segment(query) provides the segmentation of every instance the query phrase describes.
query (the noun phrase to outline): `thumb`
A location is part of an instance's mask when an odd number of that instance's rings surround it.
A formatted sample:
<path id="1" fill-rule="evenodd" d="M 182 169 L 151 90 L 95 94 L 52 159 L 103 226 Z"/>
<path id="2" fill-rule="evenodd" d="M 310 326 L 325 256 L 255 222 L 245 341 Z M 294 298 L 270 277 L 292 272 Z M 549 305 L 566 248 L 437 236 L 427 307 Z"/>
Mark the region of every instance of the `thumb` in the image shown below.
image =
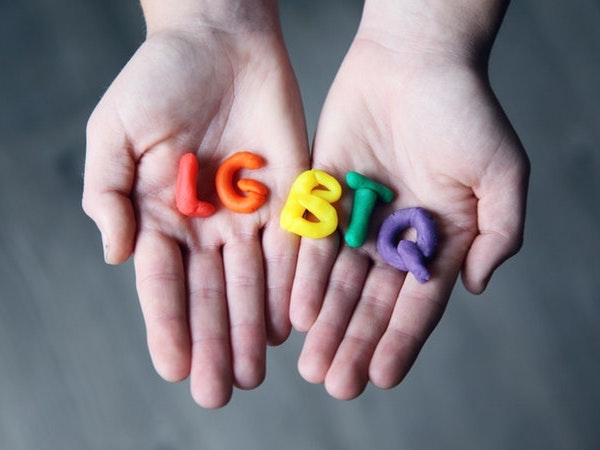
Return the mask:
<path id="1" fill-rule="evenodd" d="M 474 192 L 478 199 L 477 210 L 478 232 L 467 254 L 463 268 L 462 277 L 465 287 L 474 294 L 480 294 L 485 290 L 493 273 L 501 264 L 520 250 L 523 242 L 527 189 L 529 174 L 529 162 L 523 149 L 518 145 L 517 151 L 512 150 L 507 154 L 512 154 L 513 158 L 504 158 L 503 162 L 493 163 L 488 169 Z M 498 153 L 506 155 L 501 149 Z"/>
<path id="2" fill-rule="evenodd" d="M 96 111 L 90 118 L 87 129 L 87 139 L 82 206 L 86 214 L 94 220 L 102 235 L 105 261 L 110 264 L 119 264 L 127 260 L 133 250 L 136 226 L 133 208 L 130 198 L 135 172 L 135 160 L 125 133 L 121 126 L 104 121 Z"/>

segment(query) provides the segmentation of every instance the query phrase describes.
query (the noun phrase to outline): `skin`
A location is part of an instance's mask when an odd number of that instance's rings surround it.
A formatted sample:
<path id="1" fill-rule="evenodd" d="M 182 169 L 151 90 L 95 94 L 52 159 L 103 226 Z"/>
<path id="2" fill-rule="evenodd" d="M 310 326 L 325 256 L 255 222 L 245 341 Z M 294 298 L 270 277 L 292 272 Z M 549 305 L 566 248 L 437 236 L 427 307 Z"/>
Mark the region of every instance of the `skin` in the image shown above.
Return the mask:
<path id="1" fill-rule="evenodd" d="M 170 382 L 191 377 L 192 397 L 203 407 L 216 408 L 228 403 L 234 386 L 247 390 L 260 385 L 265 375 L 265 346 L 284 342 L 292 326 L 307 335 L 298 366 L 305 380 L 324 384 L 330 395 L 343 400 L 357 397 L 369 382 L 381 388 L 392 388 L 402 380 L 441 317 L 458 275 L 473 294 L 483 292 L 495 268 L 521 247 L 529 166 L 524 150 L 488 84 L 487 58 L 508 2 L 497 0 L 366 0 L 361 25 L 326 99 L 313 146 L 312 165 L 343 180 L 347 171 L 356 170 L 391 188 L 397 194 L 392 204 L 377 206 L 365 245 L 354 250 L 344 245 L 339 232 L 326 239 L 301 239 L 279 228 L 279 216 L 292 181 L 310 165 L 301 101 L 279 29 L 276 0 L 181 0 L 177 2 L 146 0 L 142 2 L 149 36 L 103 97 L 89 120 L 83 207 L 102 232 L 106 261 L 117 265 L 134 253 L 137 288 L 147 329 L 149 350 L 157 371 Z M 430 267 L 431 278 L 425 285 L 383 263 L 375 249 L 376 227 L 393 210 L 420 205 L 433 213 L 440 232 L 439 249 Z M 246 173 L 269 188 L 268 200 L 253 214 L 236 214 L 221 206 L 213 183 L 218 166 L 234 152 L 247 150 L 265 158 L 265 168 Z M 184 217 L 176 211 L 174 194 L 179 156 L 194 151 L 200 164 L 198 197 L 218 207 L 209 220 Z M 337 204 L 341 230 L 347 229 L 351 191 Z"/>
<path id="2" fill-rule="evenodd" d="M 426 340 L 442 316 L 453 287 L 461 271 L 464 284 L 473 294 L 482 292 L 496 267 L 521 247 L 529 165 L 523 149 L 492 91 L 487 78 L 487 57 L 506 2 L 430 2 L 426 10 L 420 2 L 380 1 L 367 1 L 361 25 L 326 99 L 317 128 L 312 165 L 342 180 L 346 172 L 355 169 L 393 189 L 397 195 L 392 204 L 378 207 L 371 233 L 363 247 L 354 249 L 344 245 L 340 235 L 326 240 L 302 240 L 291 303 L 291 319 L 295 328 L 308 334 L 298 363 L 300 373 L 308 382 L 323 383 L 333 397 L 348 400 L 360 395 L 369 381 L 381 389 L 396 386 L 405 376 Z M 376 230 L 386 216 L 397 209 L 420 206 L 434 213 L 440 233 L 440 247 L 430 268 L 432 277 L 425 285 L 383 263 L 375 248 Z M 340 209 L 342 230 L 347 223 L 351 201 L 347 192 Z"/>
<path id="3" fill-rule="evenodd" d="M 221 407 L 229 401 L 234 386 L 244 389 L 256 388 L 265 378 L 266 343 L 278 344 L 284 341 L 291 329 L 288 308 L 299 238 L 279 228 L 279 214 L 292 181 L 308 166 L 308 150 L 301 100 L 280 33 L 275 2 L 224 2 L 219 8 L 200 2 L 180 2 L 181 15 L 157 2 L 143 2 L 149 35 L 98 104 L 89 121 L 83 201 L 84 210 L 94 219 L 102 233 L 107 263 L 120 264 L 133 253 L 138 294 L 147 329 L 149 350 L 158 373 L 171 382 L 190 377 L 192 396 L 202 407 Z M 266 160 L 264 169 L 239 172 L 269 187 L 268 201 L 253 214 L 238 214 L 225 208 L 216 195 L 214 176 L 219 165 L 236 151 L 252 151 Z M 198 197 L 218 207 L 214 215 L 206 219 L 188 218 L 175 209 L 175 188 L 179 158 L 188 151 L 196 154 L 200 164 Z"/>

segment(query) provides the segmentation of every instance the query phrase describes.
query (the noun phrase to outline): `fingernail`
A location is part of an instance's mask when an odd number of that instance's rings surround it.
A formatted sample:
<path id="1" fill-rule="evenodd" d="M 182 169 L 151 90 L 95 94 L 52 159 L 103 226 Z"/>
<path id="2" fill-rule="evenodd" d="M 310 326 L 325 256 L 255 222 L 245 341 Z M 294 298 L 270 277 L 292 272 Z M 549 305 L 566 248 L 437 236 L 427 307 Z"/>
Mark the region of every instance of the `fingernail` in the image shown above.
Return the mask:
<path id="1" fill-rule="evenodd" d="M 105 263 L 108 263 L 109 246 L 107 240 L 106 240 L 104 235 L 101 233 L 102 244 L 103 248 L 103 254 Z"/>

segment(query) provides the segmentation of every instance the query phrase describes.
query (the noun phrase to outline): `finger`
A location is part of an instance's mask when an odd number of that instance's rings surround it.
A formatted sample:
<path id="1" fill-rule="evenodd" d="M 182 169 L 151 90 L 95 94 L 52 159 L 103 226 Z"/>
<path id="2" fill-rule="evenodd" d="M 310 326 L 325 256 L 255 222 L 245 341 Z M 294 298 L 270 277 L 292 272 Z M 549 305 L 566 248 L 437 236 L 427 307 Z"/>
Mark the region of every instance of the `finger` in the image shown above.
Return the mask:
<path id="1" fill-rule="evenodd" d="M 285 341 L 291 330 L 289 311 L 290 299 L 296 264 L 299 245 L 299 237 L 281 229 L 278 223 L 271 223 L 265 228 L 262 239 L 263 253 L 265 264 L 266 290 L 266 325 L 268 341 L 273 345 L 278 345 Z"/>
<path id="2" fill-rule="evenodd" d="M 429 335 L 441 317 L 445 304 L 439 302 L 439 282 L 431 280 L 424 285 L 420 285 L 415 279 L 409 278 L 403 288 L 388 328 L 375 349 L 369 368 L 369 375 L 371 380 L 376 386 L 386 389 L 396 386 L 405 376 L 408 372 Z"/>
<path id="3" fill-rule="evenodd" d="M 369 364 L 378 342 L 388 326 L 397 297 L 405 277 L 403 273 L 385 264 L 380 264 L 372 268 L 369 273 L 360 299 L 332 363 L 326 375 L 325 386 L 330 395 L 341 400 L 348 400 L 356 397 L 362 393 L 369 380 Z"/>
<path id="4" fill-rule="evenodd" d="M 422 285 L 411 274 L 407 274 L 395 304 L 388 327 L 378 343 L 369 366 L 369 379 L 378 387 L 387 389 L 396 386 L 406 375 L 414 362 L 426 340 L 441 318 L 458 275 L 466 247 L 470 239 L 470 233 L 453 229 L 441 236 L 438 250 L 434 260 L 430 267 L 431 278 Z"/>
<path id="5" fill-rule="evenodd" d="M 112 264 L 118 264 L 124 262 L 131 254 L 133 250 L 136 227 L 133 209 L 130 198 L 135 172 L 135 161 L 128 149 L 127 139 L 118 126 L 112 125 L 104 118 L 100 118 L 100 114 L 96 112 L 89 120 L 87 130 L 87 142 L 82 205 L 86 214 L 94 220 L 102 235 L 105 262 Z"/>
<path id="6" fill-rule="evenodd" d="M 529 168 L 524 152 L 516 152 L 518 156 L 524 155 L 521 159 L 510 160 L 507 166 L 492 168 L 474 192 L 479 198 L 477 207 L 478 223 L 479 232 L 472 244 L 464 264 L 463 277 L 463 282 L 468 290 L 477 295 L 484 291 L 494 271 L 506 260 L 518 252 L 522 245 L 523 238 Z"/>
<path id="7" fill-rule="evenodd" d="M 226 405 L 232 394 L 233 380 L 229 334 L 229 328 L 222 259 L 220 249 L 216 247 L 197 249 L 189 254 L 188 274 L 189 317 L 192 341 L 193 345 L 192 352 L 191 385 L 192 396 L 199 405 L 208 408 L 216 408 Z"/>
<path id="8" fill-rule="evenodd" d="M 298 363 L 298 369 L 304 379 L 312 383 L 323 383 L 332 361 L 344 336 L 349 321 L 362 290 L 369 264 L 369 259 L 357 251 L 345 247 L 341 252 L 333 268 L 321 310 L 316 320 L 308 332 Z"/>
<path id="9" fill-rule="evenodd" d="M 329 280 L 329 276 L 337 256 L 340 236 L 336 233 L 330 237 L 318 240 L 306 238 L 301 240 L 297 261 L 290 302 L 290 316 L 291 322 L 295 329 L 302 332 L 308 331 L 315 321 L 321 308 Z"/>
<path id="10" fill-rule="evenodd" d="M 149 351 L 156 370 L 167 381 L 180 381 L 188 376 L 190 369 L 190 340 L 187 315 L 184 274 L 184 269 L 180 250 L 176 242 L 161 234 L 147 231 L 140 233 L 134 257 L 137 289 L 146 326 Z"/>
<path id="11" fill-rule="evenodd" d="M 251 389 L 257 387 L 264 380 L 266 359 L 266 334 L 264 296 L 264 277 L 263 262 L 260 244 L 256 236 L 252 235 L 237 235 L 227 241 L 223 249 L 223 259 L 225 271 L 227 302 L 228 302 L 232 357 L 235 384 L 242 389 Z"/>

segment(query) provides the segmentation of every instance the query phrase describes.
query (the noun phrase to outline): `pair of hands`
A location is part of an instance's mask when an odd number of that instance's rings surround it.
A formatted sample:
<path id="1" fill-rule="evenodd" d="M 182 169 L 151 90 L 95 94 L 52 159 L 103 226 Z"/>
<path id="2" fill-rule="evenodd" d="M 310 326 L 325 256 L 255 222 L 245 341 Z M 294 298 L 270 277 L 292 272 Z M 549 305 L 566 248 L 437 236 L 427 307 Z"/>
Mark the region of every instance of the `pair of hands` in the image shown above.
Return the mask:
<path id="1" fill-rule="evenodd" d="M 190 378 L 193 398 L 204 407 L 221 407 L 229 401 L 234 386 L 245 390 L 257 387 L 265 377 L 266 344 L 282 344 L 293 327 L 307 334 L 298 369 L 308 382 L 322 383 L 335 398 L 350 399 L 360 394 L 369 381 L 383 389 L 399 384 L 441 316 L 460 271 L 469 291 L 481 293 L 495 268 L 519 248 L 522 236 L 528 162 L 519 142 L 490 89 L 484 71 L 473 65 L 446 58 L 430 63 L 413 54 L 388 47 L 365 33 L 356 36 L 324 104 L 310 158 L 300 94 L 279 29 L 233 33 L 209 25 L 193 29 L 164 29 L 150 35 L 102 98 L 89 121 L 83 206 L 102 232 L 106 262 L 118 264 L 134 254 L 137 288 L 147 330 L 149 350 L 158 373 L 170 382 Z M 342 181 L 347 171 L 357 170 L 391 187 L 397 193 L 393 204 L 380 209 L 390 211 L 420 205 L 435 214 L 441 238 L 438 253 L 430 268 L 433 277 L 425 285 L 385 264 L 377 254 L 373 234 L 359 250 L 344 246 L 338 233 L 322 240 L 301 239 L 279 227 L 279 216 L 294 178 L 309 167 L 321 168 Z M 240 149 L 256 152 L 266 160 L 265 168 L 251 174 L 270 188 L 268 200 L 255 214 L 237 214 L 221 207 L 208 219 L 185 218 L 175 210 L 174 191 L 179 156 L 194 151 L 200 162 L 199 198 L 219 204 L 214 192 L 214 174 L 221 161 Z M 352 198 L 345 193 L 340 214 L 340 227 L 346 226 Z"/>

